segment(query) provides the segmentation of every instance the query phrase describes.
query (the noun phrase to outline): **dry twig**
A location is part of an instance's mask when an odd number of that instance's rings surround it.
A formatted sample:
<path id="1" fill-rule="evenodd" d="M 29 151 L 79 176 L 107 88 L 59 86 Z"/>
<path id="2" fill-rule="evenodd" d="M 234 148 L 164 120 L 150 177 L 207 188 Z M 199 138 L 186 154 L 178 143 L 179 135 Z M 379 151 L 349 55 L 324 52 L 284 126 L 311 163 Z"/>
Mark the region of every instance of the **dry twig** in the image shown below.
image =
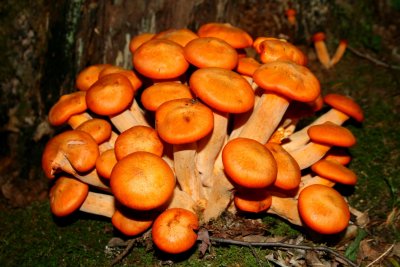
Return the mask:
<path id="1" fill-rule="evenodd" d="M 379 66 L 380 66 L 397 70 L 400 70 L 400 66 L 394 65 L 389 64 L 375 58 L 367 54 L 365 54 L 361 52 L 350 46 L 348 46 L 348 50 L 355 54 L 356 55 L 363 58 L 368 60 L 374 63 Z"/>

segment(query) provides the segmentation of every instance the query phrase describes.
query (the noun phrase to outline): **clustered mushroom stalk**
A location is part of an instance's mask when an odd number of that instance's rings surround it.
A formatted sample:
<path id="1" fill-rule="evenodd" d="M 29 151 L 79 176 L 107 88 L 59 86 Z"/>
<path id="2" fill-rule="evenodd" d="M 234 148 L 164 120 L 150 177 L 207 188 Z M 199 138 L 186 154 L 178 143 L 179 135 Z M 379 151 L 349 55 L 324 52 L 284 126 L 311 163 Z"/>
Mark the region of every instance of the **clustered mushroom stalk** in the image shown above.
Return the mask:
<path id="1" fill-rule="evenodd" d="M 348 203 L 333 187 L 336 182 L 354 186 L 358 177 L 345 166 L 351 157 L 335 152 L 335 148 L 348 148 L 355 144 L 355 137 L 342 124 L 351 118 L 360 123 L 364 118 L 361 108 L 349 97 L 336 94 L 322 96 L 318 79 L 307 66 L 307 58 L 301 50 L 285 40 L 264 36 L 254 39 L 244 30 L 227 23 L 214 23 L 203 24 L 196 32 L 186 29 L 173 29 L 158 33 L 144 33 L 133 38 L 129 45 L 132 56 L 133 69 L 129 70 L 109 64 L 99 64 L 88 66 L 79 73 L 76 80 L 77 91 L 61 97 L 49 112 L 49 122 L 56 127 L 67 123 L 72 128 L 50 139 L 43 152 L 42 165 L 45 175 L 54 182 L 50 195 L 52 211 L 56 216 L 66 216 L 75 209 L 111 218 L 114 227 L 126 235 L 139 235 L 152 226 L 153 243 L 162 251 L 174 254 L 184 252 L 195 245 L 199 226 L 221 215 L 224 211 L 237 212 L 263 212 L 277 215 L 293 224 L 309 228 L 321 234 L 334 234 L 343 231 L 349 223 Z M 314 37 L 318 55 L 324 65 L 335 64 L 343 56 L 345 45 L 341 43 L 335 56 L 330 60 L 323 42 L 324 35 Z M 302 129 L 296 131 L 296 122 L 310 110 L 318 115 L 316 120 Z M 297 117 L 289 114 L 290 107 L 301 103 L 308 107 L 307 112 L 297 110 Z M 256 52 L 258 60 L 245 54 L 245 48 Z M 104 193 L 92 193 L 91 187 L 102 188 Z M 323 218 L 322 210 L 329 210 L 333 216 Z M 325 113 L 319 111 L 327 104 L 332 108 Z M 143 218 L 143 212 L 152 216 Z M 324 219 L 330 224 L 325 228 Z"/>

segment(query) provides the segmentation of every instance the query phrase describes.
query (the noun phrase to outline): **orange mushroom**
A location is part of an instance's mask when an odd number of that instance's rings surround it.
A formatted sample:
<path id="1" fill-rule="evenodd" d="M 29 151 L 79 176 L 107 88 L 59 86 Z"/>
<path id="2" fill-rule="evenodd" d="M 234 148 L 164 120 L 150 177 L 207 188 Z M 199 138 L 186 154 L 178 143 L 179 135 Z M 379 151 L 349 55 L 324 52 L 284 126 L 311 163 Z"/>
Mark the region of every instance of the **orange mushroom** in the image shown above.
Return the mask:
<path id="1" fill-rule="evenodd" d="M 69 121 L 71 117 L 81 114 L 86 112 L 87 108 L 86 100 L 85 99 L 86 95 L 86 91 L 79 91 L 75 92 L 61 96 L 57 102 L 52 106 L 49 112 L 48 117 L 49 123 L 54 126 L 59 126 Z M 88 114 L 84 116 L 84 119 L 79 121 L 79 123 L 86 120 L 90 118 Z M 77 126 L 78 123 L 74 123 L 73 126 Z"/>
<path id="2" fill-rule="evenodd" d="M 258 46 L 259 53 L 261 62 L 265 63 L 274 61 L 279 60 L 288 60 L 300 65 L 306 65 L 307 59 L 304 53 L 298 48 L 292 44 L 283 39 L 272 38 L 268 38 L 261 42 Z"/>
<path id="3" fill-rule="evenodd" d="M 333 182 L 338 183 L 349 185 L 355 185 L 357 181 L 357 175 L 351 170 L 347 168 L 338 162 L 322 159 L 315 163 L 311 166 L 311 170 L 320 176 Z"/>
<path id="4" fill-rule="evenodd" d="M 309 127 L 316 125 L 321 124 L 327 121 L 330 121 L 336 124 L 341 125 L 350 118 L 354 119 L 358 122 L 362 122 L 364 119 L 364 115 L 362 110 L 360 106 L 353 100 L 349 97 L 344 95 L 331 93 L 323 96 L 324 103 L 330 105 L 331 109 L 325 113 L 319 116 L 318 118 L 308 125 L 300 130 L 295 132 L 288 138 L 288 142 L 282 145 L 287 151 L 295 150 L 307 143 L 309 141 L 309 137 L 307 132 Z"/>
<path id="5" fill-rule="evenodd" d="M 330 149 L 324 157 L 324 159 L 332 161 L 335 161 L 343 165 L 345 165 L 349 164 L 352 158 L 351 157 L 351 156 L 345 148 L 338 147 L 334 147 Z"/>
<path id="6" fill-rule="evenodd" d="M 140 213 L 136 211 L 123 209 L 116 209 L 111 218 L 111 221 L 114 227 L 122 233 L 127 236 L 135 236 L 143 233 L 150 228 L 153 223 L 154 219 L 154 214 L 148 214 Z"/>
<path id="7" fill-rule="evenodd" d="M 237 138 L 228 142 L 224 147 L 222 151 L 222 159 L 225 172 L 233 181 L 236 185 L 247 188 L 258 189 L 267 187 L 271 185 L 275 182 L 277 174 L 277 164 L 271 152 L 262 144 L 254 140 L 246 138 Z"/>
<path id="8" fill-rule="evenodd" d="M 292 8 L 290 8 L 285 11 L 285 14 L 288 20 L 288 23 L 293 26 L 297 25 L 296 24 L 296 10 Z"/>
<path id="9" fill-rule="evenodd" d="M 228 23 L 219 23 L 213 22 L 215 23 L 207 23 L 202 25 L 198 30 L 197 34 L 201 37 L 215 37 L 221 39 L 225 41 L 229 44 L 236 49 L 240 49 L 250 47 L 252 46 L 253 40 L 251 36 L 247 32 L 240 28 L 234 26 Z"/>
<path id="10" fill-rule="evenodd" d="M 132 54 L 136 51 L 139 46 L 140 46 L 144 43 L 152 39 L 155 35 L 154 33 L 150 33 L 146 32 L 137 35 L 131 38 L 129 45 L 129 49 Z"/>
<path id="11" fill-rule="evenodd" d="M 330 64 L 331 67 L 335 65 L 340 61 L 344 54 L 346 50 L 348 44 L 347 40 L 341 39 L 343 40 L 340 40 L 337 48 L 334 55 L 333 55 L 331 59 Z"/>
<path id="12" fill-rule="evenodd" d="M 118 136 L 115 143 L 115 148 L 114 148 L 116 159 L 120 160 L 132 153 L 138 151 L 146 151 L 162 157 L 163 151 L 163 144 L 158 136 L 157 131 L 150 127 L 144 126 L 137 125 L 139 126 L 134 126 L 125 131 Z"/>
<path id="13" fill-rule="evenodd" d="M 180 208 L 172 208 L 166 210 L 157 217 L 152 227 L 152 238 L 155 245 L 161 250 L 167 253 L 178 254 L 186 251 L 193 247 L 197 240 L 197 233 L 195 232 L 199 227 L 199 223 L 197 215 L 190 211 Z"/>
<path id="14" fill-rule="evenodd" d="M 152 39 L 139 47 L 135 52 L 133 56 L 133 64 L 135 69 L 141 74 L 152 79 L 171 79 L 176 78 L 185 73 L 189 66 L 189 64 L 184 56 L 183 47 L 172 41 L 164 39 Z"/>
<path id="15" fill-rule="evenodd" d="M 306 102 L 314 101 L 320 93 L 320 84 L 318 80 L 311 71 L 307 68 L 289 61 L 276 61 L 263 64 L 254 72 L 253 78 L 256 84 L 265 91 L 261 97 L 248 120 L 243 127 L 239 135 L 241 137 L 250 138 L 258 141 L 262 143 L 266 143 L 276 129 L 284 115 L 288 107 L 291 100 Z"/>
<path id="16" fill-rule="evenodd" d="M 236 50 L 226 42 L 218 38 L 212 37 L 200 37 L 189 42 L 184 48 L 184 54 L 187 61 L 198 68 L 217 67 L 231 70 L 235 68 L 237 64 L 238 60 L 238 54 Z"/>
<path id="17" fill-rule="evenodd" d="M 82 91 L 86 91 L 98 80 L 100 72 L 105 68 L 111 65 L 107 64 L 94 64 L 96 65 L 91 65 L 85 68 L 79 72 L 76 78 L 76 86 L 78 90 Z"/>
<path id="18" fill-rule="evenodd" d="M 114 149 L 112 148 L 101 153 L 99 157 L 97 158 L 96 163 L 96 170 L 98 174 L 99 175 L 103 178 L 108 179 L 110 179 L 112 170 L 116 163 L 117 163 L 117 159 L 115 155 Z"/>
<path id="19" fill-rule="evenodd" d="M 112 128 L 111 124 L 107 121 L 103 119 L 97 118 L 93 118 L 80 124 L 76 129 L 77 130 L 83 131 L 91 135 L 98 145 L 104 142 L 105 142 L 110 139 L 112 132 Z"/>
<path id="20" fill-rule="evenodd" d="M 174 173 L 166 162 L 160 157 L 152 153 L 143 151 L 139 151 L 130 154 L 117 162 L 112 171 L 110 179 L 110 184 L 113 194 L 120 203 L 127 207 L 138 210 L 150 210 L 159 208 L 169 201 L 172 197 L 175 185 L 175 180 Z"/>
<path id="21" fill-rule="evenodd" d="M 234 201 L 235 207 L 241 211 L 255 213 L 259 213 L 267 210 L 271 206 L 272 202 L 272 196 L 267 190 L 263 189 L 255 189 L 251 190 L 247 189 L 245 190 L 240 190 L 235 192 L 234 197 Z"/>
<path id="22" fill-rule="evenodd" d="M 350 215 L 349 207 L 343 196 L 334 189 L 328 186 L 315 184 L 307 187 L 302 190 L 298 198 L 298 206 L 300 217 L 307 227 L 321 234 L 336 234 L 344 230 L 349 225 Z"/>
<path id="23" fill-rule="evenodd" d="M 322 65 L 327 69 L 331 68 L 330 67 L 330 56 L 325 43 L 326 36 L 325 35 L 323 32 L 316 32 L 312 37 L 312 38 L 314 45 L 316 51 L 317 57 Z"/>
<path id="24" fill-rule="evenodd" d="M 321 159 L 329 150 L 332 146 L 346 147 L 350 147 L 356 144 L 356 140 L 353 134 L 346 128 L 335 124 L 330 122 L 326 122 L 319 125 L 314 125 L 309 128 L 308 131 L 311 141 L 305 145 L 295 150 L 289 152 L 292 156 L 298 163 L 301 169 L 305 169 Z"/>
<path id="25" fill-rule="evenodd" d="M 166 39 L 174 42 L 184 47 L 191 41 L 200 37 L 197 34 L 190 30 L 185 28 L 180 28 L 182 29 L 169 29 L 158 33 L 152 38 L 155 39 Z"/>

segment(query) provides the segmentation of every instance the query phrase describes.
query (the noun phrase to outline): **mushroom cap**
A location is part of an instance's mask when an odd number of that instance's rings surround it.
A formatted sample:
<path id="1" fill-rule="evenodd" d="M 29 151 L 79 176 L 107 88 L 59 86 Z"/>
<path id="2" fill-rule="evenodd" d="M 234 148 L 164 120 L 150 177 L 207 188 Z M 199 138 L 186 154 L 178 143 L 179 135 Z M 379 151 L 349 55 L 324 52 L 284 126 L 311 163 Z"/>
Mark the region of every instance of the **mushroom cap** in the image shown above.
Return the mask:
<path id="1" fill-rule="evenodd" d="M 190 87 L 194 94 L 209 106 L 221 112 L 234 113 L 242 113 L 248 111 L 253 108 L 255 99 L 254 92 L 250 84 L 239 74 L 230 70 L 219 68 L 203 68 L 195 71 L 191 76 L 189 82 Z"/>
<path id="2" fill-rule="evenodd" d="M 351 170 L 339 163 L 331 160 L 322 159 L 315 163 L 311 166 L 311 170 L 317 174 L 322 177 L 338 183 L 349 185 L 355 185 L 357 181 L 357 175 Z"/>
<path id="3" fill-rule="evenodd" d="M 86 100 L 85 99 L 86 95 L 86 91 L 79 91 L 61 96 L 57 102 L 53 105 L 49 112 L 48 117 L 49 123 L 54 126 L 58 126 L 63 124 L 67 122 L 71 116 L 85 112 L 87 108 Z"/>
<path id="4" fill-rule="evenodd" d="M 296 188 L 299 186 L 301 179 L 301 171 L 299 165 L 295 159 L 280 145 L 276 143 L 266 143 L 265 145 L 272 154 L 277 164 L 277 176 L 273 186 L 285 190 L 291 190 Z"/>
<path id="5" fill-rule="evenodd" d="M 56 216 L 66 216 L 72 213 L 78 209 L 82 204 L 85 200 L 88 194 L 89 190 L 89 186 L 82 182 L 75 179 L 62 176 L 57 179 L 57 180 L 50 190 L 49 195 L 50 202 L 50 206 L 52 213 Z"/>
<path id="6" fill-rule="evenodd" d="M 135 236 L 140 234 L 144 232 L 151 227 L 152 223 L 153 223 L 154 219 L 149 216 L 146 216 L 137 212 L 130 210 L 130 212 L 125 212 L 121 210 L 116 209 L 111 219 L 113 226 L 126 236 Z"/>
<path id="7" fill-rule="evenodd" d="M 318 32 L 316 33 L 312 36 L 313 43 L 314 42 L 324 41 L 326 38 L 326 37 L 325 33 L 321 32 Z"/>
<path id="8" fill-rule="evenodd" d="M 117 160 L 120 160 L 130 154 L 134 152 L 141 151 L 146 151 L 162 157 L 163 151 L 163 144 L 158 136 L 156 130 L 150 127 L 146 126 L 138 125 L 139 126 L 134 126 L 123 132 L 116 138 L 114 149 Z"/>
<path id="9" fill-rule="evenodd" d="M 87 91 L 98 79 L 100 72 L 106 67 L 111 66 L 108 64 L 96 64 L 87 67 L 78 73 L 77 77 L 76 78 L 76 86 L 78 90 L 83 91 Z"/>
<path id="10" fill-rule="evenodd" d="M 266 210 L 271 206 L 272 202 L 272 196 L 268 191 L 264 189 L 260 189 L 252 190 L 247 189 L 245 190 L 240 190 L 235 192 L 234 197 L 234 203 L 237 209 L 247 212 L 258 213 Z"/>
<path id="11" fill-rule="evenodd" d="M 130 82 L 128 78 L 124 75 L 120 73 L 114 73 L 106 75 L 101 78 L 94 84 L 90 88 L 87 92 L 86 96 L 86 100 L 88 108 L 95 113 L 99 115 L 105 115 L 109 116 L 118 114 L 125 110 L 132 103 L 134 95 L 134 91 Z"/>
<path id="12" fill-rule="evenodd" d="M 250 76 L 252 77 L 255 71 L 261 64 L 255 59 L 251 57 L 243 57 L 238 59 L 238 63 L 236 67 L 236 71 L 241 74 L 244 75 Z"/>
<path id="13" fill-rule="evenodd" d="M 96 161 L 96 170 L 99 175 L 103 178 L 108 179 L 110 179 L 111 174 L 113 168 L 117 162 L 117 160 L 115 154 L 114 149 L 110 149 L 105 151 L 100 154 Z"/>
<path id="14" fill-rule="evenodd" d="M 325 103 L 329 105 L 333 108 L 338 110 L 346 114 L 350 117 L 354 118 L 356 121 L 361 122 L 364 120 L 364 116 L 363 111 L 359 105 L 352 99 L 349 97 L 343 95 L 331 93 L 326 95 L 325 95 L 323 99 Z"/>
<path id="15" fill-rule="evenodd" d="M 342 195 L 332 188 L 328 186 L 316 184 L 313 184 L 303 189 L 299 195 L 298 200 L 298 207 L 300 216 L 303 222 L 311 229 L 321 234 L 335 234 L 344 230 L 348 225 L 350 218 L 350 213 L 348 205 Z"/>
<path id="16" fill-rule="evenodd" d="M 145 109 L 150 111 L 154 111 L 162 104 L 167 101 L 175 99 L 184 98 L 193 98 L 192 94 L 188 86 L 179 82 L 160 82 L 148 87 L 142 92 L 141 97 L 141 102 Z"/>
<path id="17" fill-rule="evenodd" d="M 197 235 L 195 231 L 199 228 L 199 221 L 196 214 L 188 210 L 181 208 L 170 208 L 161 213 L 156 219 L 152 227 L 152 238 L 155 245 L 161 250 L 167 253 L 178 254 L 186 251 L 193 247 L 197 240 Z"/>
<path id="18" fill-rule="evenodd" d="M 172 41 L 164 39 L 153 39 L 148 41 L 139 47 L 135 52 L 133 56 L 133 64 L 135 69 L 141 74 L 149 78 L 156 79 L 171 79 L 176 78 L 185 73 L 189 66 L 189 64 L 184 56 L 183 47 Z"/>
<path id="19" fill-rule="evenodd" d="M 349 164 L 352 158 L 351 157 L 346 148 L 340 147 L 332 147 L 327 153 L 324 157 L 324 159 L 328 160 L 335 161 L 343 165 L 345 165 Z"/>
<path id="20" fill-rule="evenodd" d="M 129 45 L 129 49 L 131 53 L 134 53 L 137 49 L 140 46 L 144 43 L 152 39 L 155 35 L 154 33 L 149 33 L 145 32 L 137 35 L 131 38 Z"/>
<path id="21" fill-rule="evenodd" d="M 100 72 L 99 76 L 99 80 L 100 79 L 105 76 L 110 74 L 117 73 L 123 74 L 130 82 L 134 91 L 134 93 L 141 87 L 143 83 L 142 81 L 137 75 L 134 71 L 111 65 L 106 67 Z"/>
<path id="22" fill-rule="evenodd" d="M 249 47 L 253 44 L 253 39 L 247 32 L 240 28 L 234 26 L 228 23 L 219 23 L 213 22 L 215 23 L 207 23 L 202 25 L 198 30 L 197 34 L 201 37 L 215 37 L 223 40 L 230 44 L 230 45 L 236 49 Z"/>
<path id="23" fill-rule="evenodd" d="M 171 29 L 160 32 L 156 34 L 153 38 L 154 39 L 166 39 L 174 42 L 184 47 L 191 41 L 200 37 L 197 34 L 190 30 L 185 28 L 181 28 L 183 29 Z"/>
<path id="24" fill-rule="evenodd" d="M 108 140 L 111 136 L 112 131 L 112 127 L 110 123 L 106 120 L 98 118 L 94 118 L 89 120 L 88 120 L 79 125 L 76 129 L 77 130 L 83 131 L 91 135 L 98 145 Z"/>
<path id="25" fill-rule="evenodd" d="M 273 62 L 269 62 L 262 65 L 254 72 L 253 78 L 255 83 L 266 91 L 270 91 L 296 101 L 305 102 L 310 102 L 316 99 L 320 93 L 320 85 L 319 81 L 311 71 L 307 67 L 299 65 L 290 61 L 275 61 Z"/>
<path id="26" fill-rule="evenodd" d="M 113 194 L 120 203 L 127 207 L 137 210 L 150 210 L 158 208 L 164 205 L 172 197 L 175 185 L 175 180 L 174 173 L 166 162 L 160 157 L 149 152 L 139 151 L 130 154 L 117 162 L 112 171 L 110 179 L 110 184 Z"/>
<path id="27" fill-rule="evenodd" d="M 224 170 L 228 176 L 232 179 L 234 183 L 242 187 L 255 189 L 260 188 L 264 188 L 274 183 L 277 175 L 277 164 L 271 152 L 263 145 L 257 141 L 247 138 L 237 138 L 229 141 L 224 147 L 222 151 L 222 158 Z"/>
<path id="28" fill-rule="evenodd" d="M 51 179 L 54 178 L 54 174 L 60 170 L 60 169 L 72 174 L 76 172 L 87 172 L 91 170 L 95 167 L 96 160 L 99 155 L 99 149 L 97 144 L 93 138 L 89 134 L 82 131 L 72 130 L 68 130 L 57 135 L 48 141 L 44 149 L 42 156 L 42 168 L 46 176 Z M 69 169 L 72 165 L 73 170 Z"/>
<path id="29" fill-rule="evenodd" d="M 290 16 L 295 16 L 296 14 L 296 10 L 292 8 L 290 8 L 285 11 L 285 15 L 289 17 Z"/>
<path id="30" fill-rule="evenodd" d="M 288 60 L 300 65 L 306 65 L 307 59 L 305 55 L 299 48 L 283 39 L 272 38 L 268 38 L 259 44 L 259 50 L 260 58 L 261 62 L 265 63 L 273 61 L 282 60 Z"/>
<path id="31" fill-rule="evenodd" d="M 238 54 L 236 50 L 226 42 L 218 38 L 212 37 L 200 37 L 189 42 L 184 48 L 184 54 L 187 61 L 198 68 L 215 67 L 223 68 L 231 70 L 234 69 L 237 64 L 238 60 Z"/>
<path id="32" fill-rule="evenodd" d="M 182 144 L 194 142 L 206 136 L 213 130 L 214 124 L 214 119 L 212 110 L 197 100 L 182 98 L 168 101 L 159 106 L 155 113 L 156 129 L 161 139 L 171 144 Z"/>
<path id="33" fill-rule="evenodd" d="M 311 141 L 321 144 L 334 146 L 345 147 L 350 147 L 356 144 L 356 139 L 350 130 L 342 126 L 333 123 L 329 121 L 327 122 L 309 127 L 307 131 Z"/>

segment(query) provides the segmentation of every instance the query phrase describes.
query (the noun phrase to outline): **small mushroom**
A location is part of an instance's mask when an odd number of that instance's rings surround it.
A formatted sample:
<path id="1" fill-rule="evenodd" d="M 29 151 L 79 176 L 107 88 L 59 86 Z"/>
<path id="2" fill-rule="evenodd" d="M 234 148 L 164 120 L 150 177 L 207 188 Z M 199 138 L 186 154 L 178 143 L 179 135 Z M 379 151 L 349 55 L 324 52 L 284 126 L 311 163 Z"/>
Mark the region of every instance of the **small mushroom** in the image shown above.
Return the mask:
<path id="1" fill-rule="evenodd" d="M 138 47 L 142 45 L 144 43 L 152 39 L 155 35 L 154 33 L 145 32 L 140 34 L 139 34 L 131 38 L 129 45 L 129 49 L 132 54 L 136 51 Z"/>
<path id="2" fill-rule="evenodd" d="M 82 91 L 86 91 L 98 80 L 100 72 L 105 68 L 111 65 L 107 64 L 94 64 L 96 65 L 91 65 L 85 68 L 79 72 L 76 78 L 76 86 L 78 90 Z"/>
<path id="3" fill-rule="evenodd" d="M 76 115 L 79 115 L 86 112 L 87 108 L 86 100 L 85 99 L 86 95 L 86 91 L 79 91 L 61 96 L 59 100 L 52 106 L 49 112 L 48 117 L 49 123 L 54 126 L 59 126 L 65 123 L 69 122 L 70 118 Z M 90 117 L 86 115 L 80 122 L 84 121 Z M 77 123 L 74 123 L 74 126 L 77 126 Z"/>
<path id="4" fill-rule="evenodd" d="M 331 59 L 330 64 L 331 67 L 335 65 L 340 61 L 344 54 L 346 50 L 348 44 L 347 40 L 341 39 L 343 40 L 340 40 L 337 48 L 334 55 L 333 55 Z"/>
<path id="5" fill-rule="evenodd" d="M 306 65 L 307 59 L 305 55 L 299 48 L 283 39 L 273 38 L 268 38 L 258 44 L 259 55 L 261 62 L 266 63 L 275 61 L 280 60 L 288 60 L 300 65 Z"/>
<path id="6" fill-rule="evenodd" d="M 156 219 L 152 227 L 152 238 L 155 245 L 164 252 L 172 254 L 178 254 L 186 251 L 193 247 L 197 240 L 197 233 L 195 232 L 199 227 L 199 221 L 197 215 L 194 213 L 185 209 L 179 208 L 170 208 L 161 213 Z"/>
<path id="7" fill-rule="evenodd" d="M 247 189 L 243 190 L 239 190 L 235 192 L 234 197 L 234 203 L 236 208 L 241 211 L 246 212 L 255 213 L 259 213 L 267 210 L 271 206 L 272 202 L 272 197 L 268 190 L 264 189 Z"/>
<path id="8" fill-rule="evenodd" d="M 285 14 L 288 20 L 288 22 L 291 26 L 295 26 L 296 24 L 296 10 L 292 8 L 288 8 L 285 12 Z"/>
<path id="9" fill-rule="evenodd" d="M 339 163 L 331 160 L 322 159 L 312 165 L 311 170 L 320 176 L 333 182 L 338 183 L 349 185 L 355 185 L 357 181 L 357 175 L 351 170 Z"/>
<path id="10" fill-rule="evenodd" d="M 326 38 L 325 33 L 321 32 L 316 32 L 312 37 L 312 38 L 314 45 L 316 51 L 317 57 L 322 65 L 327 69 L 329 69 L 331 64 L 330 61 L 330 56 L 326 46 L 325 41 Z"/>
<path id="11" fill-rule="evenodd" d="M 117 157 L 116 159 L 114 148 L 110 149 L 102 152 L 96 161 L 96 170 L 99 176 L 106 179 L 110 179 L 112 170 L 115 165 L 117 162 Z"/>

